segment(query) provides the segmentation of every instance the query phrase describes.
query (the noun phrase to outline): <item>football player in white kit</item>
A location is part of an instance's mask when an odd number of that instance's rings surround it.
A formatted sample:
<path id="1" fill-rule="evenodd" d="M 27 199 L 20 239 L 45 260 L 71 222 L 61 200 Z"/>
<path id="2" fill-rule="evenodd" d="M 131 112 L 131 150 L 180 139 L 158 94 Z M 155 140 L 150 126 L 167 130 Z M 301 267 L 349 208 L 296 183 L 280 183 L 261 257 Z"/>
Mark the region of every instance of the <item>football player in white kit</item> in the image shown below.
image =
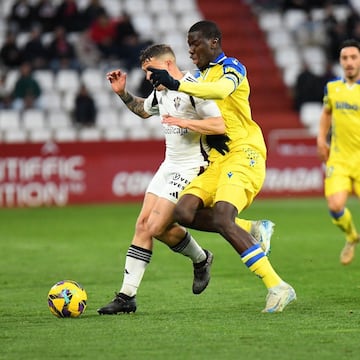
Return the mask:
<path id="1" fill-rule="evenodd" d="M 159 115 L 163 118 L 174 118 L 181 119 L 182 127 L 163 124 L 166 147 L 165 158 L 155 174 L 146 191 L 141 211 L 137 219 L 134 235 L 126 256 L 123 282 L 119 292 L 111 302 L 98 310 L 98 314 L 112 314 L 136 312 L 136 306 L 135 297 L 147 266 L 151 259 L 154 237 L 168 245 L 172 250 L 190 258 L 194 267 L 194 277 L 192 290 L 194 294 L 200 294 L 208 285 L 210 278 L 210 269 L 214 255 L 200 246 L 185 228 L 174 222 L 173 217 L 173 212 L 180 193 L 192 179 L 202 172 L 208 166 L 207 157 L 209 149 L 206 140 L 207 135 L 220 135 L 220 140 L 225 131 L 225 124 L 219 109 L 214 101 L 196 98 L 180 92 L 169 90 L 160 85 L 145 99 L 133 95 L 126 90 L 126 74 L 120 70 L 108 72 L 107 77 L 114 91 L 132 112 L 145 119 L 153 115 Z M 167 45 L 160 44 L 150 46 L 142 52 L 140 59 L 142 67 L 149 81 L 151 73 L 150 68 L 166 69 L 174 78 L 192 82 L 197 80 L 189 73 L 184 73 L 176 66 L 176 60 L 173 50 Z M 220 146 L 219 151 L 225 150 Z"/>

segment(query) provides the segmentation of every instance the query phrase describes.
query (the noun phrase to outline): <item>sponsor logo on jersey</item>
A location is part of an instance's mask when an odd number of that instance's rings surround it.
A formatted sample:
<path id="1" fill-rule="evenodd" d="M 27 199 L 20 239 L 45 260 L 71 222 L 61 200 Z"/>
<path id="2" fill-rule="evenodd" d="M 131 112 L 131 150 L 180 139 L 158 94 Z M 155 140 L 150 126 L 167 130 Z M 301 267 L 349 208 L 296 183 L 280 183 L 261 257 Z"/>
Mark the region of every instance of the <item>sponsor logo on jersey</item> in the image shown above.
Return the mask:
<path id="1" fill-rule="evenodd" d="M 357 111 L 359 110 L 359 106 L 356 104 L 350 104 L 346 102 L 337 102 L 335 103 L 336 109 L 341 110 L 352 110 Z"/>

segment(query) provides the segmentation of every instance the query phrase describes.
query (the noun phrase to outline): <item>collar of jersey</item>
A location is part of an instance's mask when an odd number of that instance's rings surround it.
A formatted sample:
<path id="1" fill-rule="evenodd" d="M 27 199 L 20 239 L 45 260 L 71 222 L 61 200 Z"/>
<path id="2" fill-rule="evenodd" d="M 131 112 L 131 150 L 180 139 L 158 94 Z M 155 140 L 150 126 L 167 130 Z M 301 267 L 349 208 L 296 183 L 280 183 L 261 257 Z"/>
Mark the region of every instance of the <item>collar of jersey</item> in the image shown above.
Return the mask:
<path id="1" fill-rule="evenodd" d="M 345 78 L 341 78 L 343 83 L 346 83 L 346 79 Z M 355 83 L 360 85 L 360 80 L 357 80 Z"/>
<path id="2" fill-rule="evenodd" d="M 222 52 L 214 61 L 209 63 L 209 67 L 214 66 L 220 63 L 226 59 L 227 58 L 224 52 Z"/>

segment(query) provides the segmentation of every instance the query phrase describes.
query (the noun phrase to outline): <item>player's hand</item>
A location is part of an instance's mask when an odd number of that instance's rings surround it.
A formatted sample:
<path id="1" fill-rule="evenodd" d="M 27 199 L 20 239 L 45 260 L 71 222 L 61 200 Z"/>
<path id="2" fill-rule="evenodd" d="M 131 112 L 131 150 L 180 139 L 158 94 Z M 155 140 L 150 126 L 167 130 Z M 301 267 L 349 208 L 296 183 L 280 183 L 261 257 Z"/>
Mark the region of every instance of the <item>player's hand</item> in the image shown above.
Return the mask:
<path id="1" fill-rule="evenodd" d="M 150 79 L 155 87 L 162 85 L 169 89 L 170 90 L 178 90 L 180 83 L 178 80 L 176 80 L 171 76 L 169 74 L 166 70 L 162 69 L 157 69 L 149 67 L 147 70 L 151 72 Z"/>
<path id="2" fill-rule="evenodd" d="M 162 123 L 165 124 L 173 126 L 177 126 L 181 128 L 185 128 L 186 126 L 186 120 L 179 118 L 173 117 L 169 115 L 163 115 L 162 118 Z"/>
<path id="3" fill-rule="evenodd" d="M 327 161 L 329 156 L 330 148 L 326 140 L 318 139 L 317 140 L 317 152 L 319 157 L 321 161 L 325 162 Z"/>
<path id="4" fill-rule="evenodd" d="M 114 92 L 120 95 L 124 93 L 126 84 L 126 80 L 127 74 L 125 73 L 120 70 L 117 70 L 109 72 L 106 75 L 107 81 L 108 79 Z"/>
<path id="5" fill-rule="evenodd" d="M 220 154 L 225 155 L 228 151 L 229 153 L 229 148 L 227 144 L 227 143 L 230 139 L 227 135 L 223 134 L 219 135 L 208 135 L 206 136 L 206 140 L 210 148 L 215 148 Z"/>

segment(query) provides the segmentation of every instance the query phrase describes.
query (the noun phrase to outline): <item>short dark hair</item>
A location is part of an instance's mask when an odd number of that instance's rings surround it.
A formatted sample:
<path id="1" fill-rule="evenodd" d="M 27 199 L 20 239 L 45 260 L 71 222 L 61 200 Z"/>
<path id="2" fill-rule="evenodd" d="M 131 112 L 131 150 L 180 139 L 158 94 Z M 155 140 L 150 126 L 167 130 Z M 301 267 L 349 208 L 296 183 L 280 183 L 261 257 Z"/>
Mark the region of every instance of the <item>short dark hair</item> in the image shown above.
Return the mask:
<path id="1" fill-rule="evenodd" d="M 169 54 L 173 56 L 175 59 L 175 54 L 171 47 L 169 45 L 163 44 L 158 44 L 154 45 L 151 45 L 141 51 L 139 59 L 141 64 L 142 64 L 146 61 L 151 59 L 152 58 L 161 56 L 165 54 Z"/>
<path id="2" fill-rule="evenodd" d="M 220 44 L 222 38 L 222 34 L 219 28 L 215 22 L 210 21 L 206 20 L 203 20 L 198 22 L 191 26 L 188 32 L 188 33 L 195 32 L 200 32 L 204 38 L 209 39 L 213 39 L 217 38 Z"/>
<path id="3" fill-rule="evenodd" d="M 339 49 L 339 53 L 343 48 L 350 47 L 356 47 L 360 52 L 360 42 L 354 39 L 350 39 L 343 41 Z"/>

